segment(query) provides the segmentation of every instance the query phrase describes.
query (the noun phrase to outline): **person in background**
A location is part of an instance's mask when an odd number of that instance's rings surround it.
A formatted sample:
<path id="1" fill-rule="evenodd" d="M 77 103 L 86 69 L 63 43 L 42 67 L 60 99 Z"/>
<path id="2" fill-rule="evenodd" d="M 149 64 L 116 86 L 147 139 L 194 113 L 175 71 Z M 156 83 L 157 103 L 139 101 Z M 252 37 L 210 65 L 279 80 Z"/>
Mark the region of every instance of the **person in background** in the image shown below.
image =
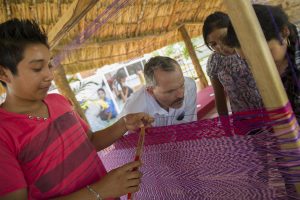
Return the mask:
<path id="1" fill-rule="evenodd" d="M 119 101 L 120 100 L 124 104 L 129 96 L 133 93 L 133 91 L 130 87 L 126 85 L 126 81 L 127 75 L 124 69 L 119 69 L 116 74 L 115 77 L 115 79 L 113 83 L 113 90 L 116 95 Z"/>
<path id="2" fill-rule="evenodd" d="M 228 110 L 226 97 L 227 95 L 230 103 L 231 111 L 234 113 L 263 107 L 262 99 L 256 86 L 256 83 L 249 67 L 246 62 L 237 55 L 233 49 L 224 44 L 224 40 L 226 39 L 227 27 L 230 22 L 228 15 L 222 12 L 215 12 L 207 17 L 204 22 L 203 29 L 203 35 L 206 46 L 213 51 L 212 55 L 209 57 L 207 65 L 207 72 L 214 90 L 216 103 L 217 111 L 220 116 L 224 115 L 228 115 Z"/>
<path id="3" fill-rule="evenodd" d="M 196 97 L 196 85 L 194 80 L 188 77 L 184 77 L 181 69 L 177 61 L 169 57 L 157 56 L 152 58 L 145 64 L 144 73 L 146 81 L 146 86 L 144 86 L 133 94 L 126 102 L 120 116 L 124 116 L 130 113 L 143 112 L 147 113 L 155 118 L 153 126 L 164 126 L 189 122 L 197 120 Z"/>
<path id="4" fill-rule="evenodd" d="M 107 97 L 106 98 L 106 93 L 104 89 L 103 88 L 99 88 L 97 91 L 98 95 L 100 99 L 100 102 L 101 110 L 99 114 L 100 118 L 103 120 L 108 121 L 114 118 L 116 118 L 117 114 L 117 112 L 114 104 L 112 100 Z"/>
<path id="5" fill-rule="evenodd" d="M 130 193 L 138 191 L 141 177 L 141 173 L 135 169 L 142 164 L 138 161 L 132 162 L 111 171 L 107 173 L 99 157 L 96 152 L 109 146 L 121 137 L 129 130 L 134 130 L 142 126 L 148 126 L 153 120 L 150 116 L 144 113 L 130 114 L 121 118 L 113 125 L 103 130 L 92 133 L 86 123 L 80 117 L 66 98 L 58 94 L 47 94 L 49 88 L 53 79 L 53 69 L 50 64 L 50 53 L 46 35 L 34 21 L 13 19 L 0 24 L 0 80 L 6 91 L 6 99 L 0 106 L 0 200 L 27 199 L 56 199 L 60 200 L 75 199 L 112 199 Z"/>
<path id="6" fill-rule="evenodd" d="M 253 7 L 256 14 L 261 27 L 274 60 L 278 71 L 290 102 L 299 124 L 300 120 L 300 39 L 299 41 L 300 32 L 295 25 L 290 23 L 286 14 L 281 7 L 264 5 L 254 4 Z M 234 48 L 241 57 L 246 58 L 241 48 L 241 46 L 238 40 L 232 24 L 229 24 L 228 27 L 227 44 Z"/>

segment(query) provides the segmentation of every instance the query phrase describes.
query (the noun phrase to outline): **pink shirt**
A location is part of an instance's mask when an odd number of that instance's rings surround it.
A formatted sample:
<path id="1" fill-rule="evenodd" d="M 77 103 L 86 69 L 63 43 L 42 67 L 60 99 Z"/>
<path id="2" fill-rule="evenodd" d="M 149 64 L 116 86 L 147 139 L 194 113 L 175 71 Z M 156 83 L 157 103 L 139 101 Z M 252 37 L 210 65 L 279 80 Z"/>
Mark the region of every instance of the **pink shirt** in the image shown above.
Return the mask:
<path id="1" fill-rule="evenodd" d="M 44 101 L 48 108 L 50 117 L 45 120 L 36 118 L 30 119 L 27 115 L 12 113 L 6 111 L 0 108 L 0 196 L 12 192 L 19 189 L 27 188 L 28 194 L 28 199 L 47 199 L 64 195 L 71 193 L 97 181 L 107 173 L 94 147 L 90 142 L 87 136 L 88 126 L 78 115 L 73 109 L 69 102 L 63 96 L 56 94 L 49 94 Z"/>

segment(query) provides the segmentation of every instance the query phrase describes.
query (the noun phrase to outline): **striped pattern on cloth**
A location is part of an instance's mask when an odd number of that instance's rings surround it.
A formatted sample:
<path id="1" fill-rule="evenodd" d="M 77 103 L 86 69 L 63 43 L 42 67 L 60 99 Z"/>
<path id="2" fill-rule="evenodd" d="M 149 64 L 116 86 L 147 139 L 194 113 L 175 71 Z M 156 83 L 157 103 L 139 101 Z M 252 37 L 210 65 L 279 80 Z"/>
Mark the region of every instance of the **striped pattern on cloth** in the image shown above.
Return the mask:
<path id="1" fill-rule="evenodd" d="M 143 176 L 140 191 L 135 194 L 135 199 L 188 199 L 192 200 L 201 199 L 286 199 L 295 195 L 293 189 L 288 186 L 295 182 L 299 182 L 299 171 L 287 171 L 287 166 L 298 166 L 299 153 L 298 149 L 288 152 L 283 156 L 293 156 L 294 162 L 281 162 L 283 154 L 276 145 L 278 141 L 269 126 L 271 121 L 268 122 L 262 113 L 259 117 L 256 112 L 256 118 L 248 120 L 243 117 L 233 123 L 232 119 L 226 120 L 213 119 L 194 122 L 184 124 L 146 129 L 145 143 L 142 158 L 143 165 L 141 169 Z M 98 153 L 108 171 L 121 165 L 133 160 L 138 137 L 137 132 L 126 136 L 116 144 Z M 293 119 L 287 120 L 275 120 L 276 124 L 288 123 Z M 283 177 L 281 172 L 285 173 L 287 177 Z M 288 180 L 288 184 L 284 183 L 284 179 Z M 266 120 L 263 124 L 259 122 Z"/>

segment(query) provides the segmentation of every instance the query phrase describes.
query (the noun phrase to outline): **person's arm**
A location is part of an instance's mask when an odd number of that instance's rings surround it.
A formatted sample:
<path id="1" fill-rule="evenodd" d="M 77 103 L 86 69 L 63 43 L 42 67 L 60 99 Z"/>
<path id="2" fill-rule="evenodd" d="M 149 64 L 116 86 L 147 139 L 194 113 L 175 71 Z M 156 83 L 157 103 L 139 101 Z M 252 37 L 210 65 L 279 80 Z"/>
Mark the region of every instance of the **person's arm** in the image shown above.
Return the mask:
<path id="1" fill-rule="evenodd" d="M 108 116 L 107 120 L 111 120 L 112 116 L 112 112 L 110 111 L 108 112 Z"/>
<path id="2" fill-rule="evenodd" d="M 99 181 L 95 183 L 90 185 L 93 190 L 99 194 L 102 199 L 113 198 L 119 197 L 129 193 L 133 193 L 138 191 L 140 182 L 142 175 L 138 170 L 133 171 L 133 169 L 141 166 L 141 161 L 136 161 L 124 165 L 118 168 L 111 171 L 106 175 Z M 94 194 L 85 187 L 68 195 L 51 199 L 54 200 L 64 200 L 85 199 L 96 199 L 96 195 Z M 1 200 L 28 200 L 27 193 L 27 189 L 25 188 L 23 189 L 17 190 L 0 197 Z"/>
<path id="3" fill-rule="evenodd" d="M 128 93 L 128 87 L 125 87 L 125 92 L 123 92 L 123 89 L 120 91 L 123 102 L 125 103 L 127 99 Z"/>
<path id="4" fill-rule="evenodd" d="M 216 103 L 217 111 L 220 117 L 221 116 L 228 115 L 228 111 L 226 97 L 223 86 L 219 80 L 220 79 L 214 78 L 211 79 L 211 83 L 212 85 L 214 90 L 215 98 Z"/>
<path id="5" fill-rule="evenodd" d="M 0 196 L 0 199 L 3 200 L 27 200 L 27 189 L 25 188 L 23 188 L 7 194 L 3 196 Z"/>
<path id="6" fill-rule="evenodd" d="M 103 149 L 111 145 L 112 144 L 121 137 L 128 131 L 138 130 L 137 129 L 143 126 L 151 126 L 151 124 L 154 120 L 151 116 L 145 113 L 135 113 L 133 114 L 129 114 L 120 118 L 117 122 L 110 126 L 105 129 L 98 131 L 94 133 L 89 132 L 89 136 L 92 143 L 98 151 Z"/>
<path id="7" fill-rule="evenodd" d="M 139 185 L 141 182 L 142 173 L 134 169 L 141 166 L 141 161 L 136 161 L 124 165 L 118 168 L 112 170 L 99 181 L 95 183 L 90 185 L 93 190 L 99 194 L 102 199 L 113 198 L 119 197 L 129 193 L 133 193 L 139 191 Z M 51 199 L 52 200 L 63 200 L 86 199 L 94 199 L 96 198 L 95 194 L 94 194 L 86 188 L 81 189 L 69 195 L 57 198 Z"/>

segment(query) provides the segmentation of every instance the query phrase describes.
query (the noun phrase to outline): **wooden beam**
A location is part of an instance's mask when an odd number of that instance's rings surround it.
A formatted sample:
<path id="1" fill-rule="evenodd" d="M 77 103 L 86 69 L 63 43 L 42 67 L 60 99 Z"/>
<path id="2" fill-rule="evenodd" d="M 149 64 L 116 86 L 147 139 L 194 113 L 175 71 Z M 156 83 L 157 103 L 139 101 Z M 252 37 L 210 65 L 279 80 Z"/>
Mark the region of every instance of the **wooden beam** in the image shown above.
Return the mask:
<path id="1" fill-rule="evenodd" d="M 4 2 L 6 13 L 6 20 L 7 20 L 11 18 L 11 8 L 9 2 L 8 4 L 8 0 L 5 0 Z"/>
<path id="2" fill-rule="evenodd" d="M 70 88 L 68 80 L 67 81 L 66 76 L 64 68 L 62 66 L 58 66 L 54 72 L 54 80 L 58 89 L 59 92 L 70 100 L 71 100 L 74 106 L 74 107 L 80 116 L 82 118 L 87 122 L 88 122 L 86 117 L 77 100 L 71 88 Z M 61 78 L 62 77 L 64 78 Z"/>
<path id="3" fill-rule="evenodd" d="M 110 38 L 105 40 L 99 41 L 93 41 L 82 45 L 67 49 L 68 51 L 72 51 L 72 50 L 84 48 L 88 46 L 89 47 L 99 48 L 99 47 L 107 45 L 112 45 L 118 43 L 124 43 L 137 41 L 145 39 L 151 39 L 159 37 L 164 37 L 168 34 L 179 29 L 180 27 L 184 25 L 187 26 L 202 26 L 203 24 L 203 22 L 185 22 L 185 23 L 174 26 L 173 28 L 168 31 L 165 31 L 141 35 L 135 37 L 125 38 Z M 64 48 L 64 46 L 60 46 L 55 49 L 57 50 L 63 50 Z"/>
<path id="4" fill-rule="evenodd" d="M 140 15 L 139 16 L 137 22 L 137 27 L 135 32 L 135 36 L 137 36 L 140 28 L 140 25 L 144 16 L 145 8 L 146 8 L 147 0 L 143 0 L 143 2 Z"/>
<path id="5" fill-rule="evenodd" d="M 76 25 L 98 1 L 96 0 L 74 0 L 70 7 L 63 15 L 48 34 L 48 41 L 51 49 L 53 49 L 66 34 Z M 75 95 L 70 87 L 68 82 L 66 78 L 65 70 L 64 70 L 63 66 L 56 66 L 56 68 L 54 71 L 54 80 L 60 93 L 64 95 L 70 99 L 74 105 L 75 109 L 86 122 L 88 122 L 77 100 L 76 99 Z"/>
<path id="6" fill-rule="evenodd" d="M 172 22 L 174 21 L 175 13 L 177 2 L 177 0 L 176 0 L 172 2 L 173 4 L 171 15 L 170 15 L 168 23 L 166 30 L 168 31 L 171 26 Z"/>
<path id="7" fill-rule="evenodd" d="M 86 14 L 98 1 L 99 0 L 74 0 L 70 7 L 63 15 L 60 19 L 51 30 L 48 35 L 48 40 L 50 47 L 50 49 L 53 49 L 66 34 L 83 18 Z"/>
<path id="8" fill-rule="evenodd" d="M 202 89 L 208 86 L 208 83 L 198 59 L 194 48 L 190 37 L 185 27 L 186 26 L 181 26 L 179 29 L 180 32 L 184 41 L 186 47 L 190 56 L 196 72 L 198 77 L 199 77 L 200 83 L 200 88 Z"/>
<path id="9" fill-rule="evenodd" d="M 256 81 L 259 90 L 264 102 L 264 104 L 267 109 L 271 109 L 285 107 L 288 102 L 287 96 L 277 69 L 261 28 L 250 1 L 248 0 L 224 0 L 225 5 L 227 6 L 227 10 L 241 45 L 243 51 L 250 63 L 251 70 Z M 298 138 L 299 126 L 295 118 L 291 123 L 284 125 L 285 130 L 288 128 L 295 131 L 283 136 L 278 136 L 279 138 Z M 299 140 L 295 141 L 292 139 L 290 143 L 278 144 L 281 150 L 293 149 L 300 148 Z M 299 196 L 300 193 L 300 183 L 295 183 L 294 186 Z M 274 127 L 273 128 L 275 135 L 283 125 Z M 289 169 L 299 171 L 300 169 L 295 167 Z M 291 182 L 286 185 L 292 186 Z M 285 161 L 291 159 L 287 157 Z M 294 124 L 296 128 L 293 128 Z"/>

